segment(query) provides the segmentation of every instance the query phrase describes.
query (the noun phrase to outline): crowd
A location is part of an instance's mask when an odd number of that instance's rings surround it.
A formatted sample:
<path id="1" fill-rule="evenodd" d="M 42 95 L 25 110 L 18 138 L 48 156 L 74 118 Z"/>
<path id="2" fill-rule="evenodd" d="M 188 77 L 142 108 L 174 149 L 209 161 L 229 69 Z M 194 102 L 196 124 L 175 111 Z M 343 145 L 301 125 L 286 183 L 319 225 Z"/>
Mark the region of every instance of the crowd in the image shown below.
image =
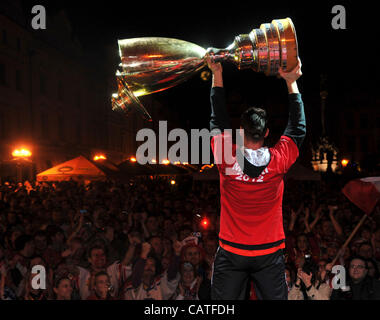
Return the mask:
<path id="1" fill-rule="evenodd" d="M 0 299 L 9 300 L 120 300 L 210 300 L 210 294 L 213 259 L 218 247 L 219 203 L 219 182 L 193 181 L 189 178 L 177 179 L 177 183 L 173 185 L 165 178 L 159 178 L 137 179 L 123 184 L 110 181 L 82 184 L 72 181 L 49 183 L 3 183 L 0 188 Z M 337 183 L 287 181 L 283 201 L 284 229 L 287 237 L 285 250 L 286 264 L 285 274 L 291 300 L 313 299 L 317 300 L 340 299 L 380 299 L 379 274 L 380 248 L 380 211 L 378 206 L 344 251 L 340 248 L 363 214 L 345 198 Z M 339 254 L 336 264 L 346 266 L 346 285 L 333 290 L 333 259 Z M 252 284 L 247 290 L 247 299 L 256 299 Z"/>

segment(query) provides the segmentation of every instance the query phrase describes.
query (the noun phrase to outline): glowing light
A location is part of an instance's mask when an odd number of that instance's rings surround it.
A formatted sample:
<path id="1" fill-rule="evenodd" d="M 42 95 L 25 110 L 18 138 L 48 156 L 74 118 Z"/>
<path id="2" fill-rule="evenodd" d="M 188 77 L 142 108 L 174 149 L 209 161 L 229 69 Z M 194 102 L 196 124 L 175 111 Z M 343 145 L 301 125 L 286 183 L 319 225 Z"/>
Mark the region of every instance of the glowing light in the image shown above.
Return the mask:
<path id="1" fill-rule="evenodd" d="M 104 155 L 100 154 L 102 155 L 95 155 L 93 159 L 95 160 L 93 161 L 102 160 L 100 159 L 105 160 L 107 159 Z"/>
<path id="2" fill-rule="evenodd" d="M 342 159 L 341 163 L 343 167 L 346 167 L 349 162 L 350 161 L 346 159 Z"/>
<path id="3" fill-rule="evenodd" d="M 167 165 L 171 162 L 170 161 L 166 159 L 165 158 L 162 162 L 162 164 Z"/>
<path id="4" fill-rule="evenodd" d="M 23 148 L 21 149 L 16 149 L 12 152 L 12 156 L 15 157 L 19 157 L 17 158 L 24 157 L 29 157 L 33 154 L 27 149 Z"/>
<path id="5" fill-rule="evenodd" d="M 136 97 L 143 96 L 148 94 L 148 91 L 144 89 L 139 89 L 141 90 L 137 90 L 133 92 L 134 96 Z"/>
<path id="6" fill-rule="evenodd" d="M 134 157 L 130 157 L 132 158 L 128 159 L 132 162 L 136 162 L 138 160 Z"/>
<path id="7" fill-rule="evenodd" d="M 146 57 L 150 59 L 157 58 L 161 58 L 164 56 L 161 54 L 153 54 L 149 55 L 146 55 Z"/>
<path id="8" fill-rule="evenodd" d="M 207 218 L 203 218 L 201 221 L 201 223 L 202 227 L 207 228 L 209 225 L 209 220 Z"/>
<path id="9" fill-rule="evenodd" d="M 203 81 L 208 81 L 210 77 L 210 72 L 208 71 L 203 71 L 200 76 Z"/>
<path id="10" fill-rule="evenodd" d="M 175 185 L 176 181 L 175 180 L 171 180 L 170 183 L 173 185 Z"/>
<path id="11" fill-rule="evenodd" d="M 156 163 L 158 162 L 154 159 L 152 159 L 151 161 L 152 163 Z"/>
<path id="12" fill-rule="evenodd" d="M 180 164 L 180 161 L 175 161 L 174 164 L 176 165 Z"/>

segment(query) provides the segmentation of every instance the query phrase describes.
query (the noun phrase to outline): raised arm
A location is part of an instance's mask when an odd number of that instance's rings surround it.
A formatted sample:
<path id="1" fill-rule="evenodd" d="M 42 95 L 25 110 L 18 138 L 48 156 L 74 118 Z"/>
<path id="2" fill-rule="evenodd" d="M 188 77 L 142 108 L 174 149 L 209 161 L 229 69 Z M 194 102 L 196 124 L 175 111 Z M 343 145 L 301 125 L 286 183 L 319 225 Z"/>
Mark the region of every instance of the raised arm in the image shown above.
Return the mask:
<path id="1" fill-rule="evenodd" d="M 220 63 L 214 63 L 209 55 L 207 55 L 206 60 L 210 69 L 212 73 L 212 86 L 210 96 L 211 105 L 211 109 L 210 130 L 218 129 L 221 131 L 231 128 L 229 116 L 227 112 L 223 82 L 222 67 Z"/>
<path id="2" fill-rule="evenodd" d="M 330 205 L 328 206 L 329 212 L 329 216 L 335 230 L 338 235 L 339 236 L 343 236 L 343 230 L 342 228 L 334 216 L 334 211 L 338 209 L 338 207 L 336 206 Z"/>
<path id="3" fill-rule="evenodd" d="M 293 70 L 289 72 L 284 72 L 280 67 L 279 74 L 286 82 L 288 90 L 289 96 L 289 114 L 288 123 L 283 135 L 291 138 L 296 144 L 299 149 L 305 137 L 306 133 L 306 124 L 303 101 L 302 101 L 297 84 L 297 79 L 302 75 L 301 68 L 301 62 L 298 58 L 298 64 Z"/>

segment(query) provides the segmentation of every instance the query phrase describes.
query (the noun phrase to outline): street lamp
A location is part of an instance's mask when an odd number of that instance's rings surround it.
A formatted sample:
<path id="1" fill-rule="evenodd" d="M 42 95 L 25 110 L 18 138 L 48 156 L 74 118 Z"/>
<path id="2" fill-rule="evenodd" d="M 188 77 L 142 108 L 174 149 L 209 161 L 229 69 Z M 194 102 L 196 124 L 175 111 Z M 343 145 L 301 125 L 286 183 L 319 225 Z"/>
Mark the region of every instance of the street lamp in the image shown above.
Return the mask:
<path id="1" fill-rule="evenodd" d="M 102 160 L 106 160 L 107 159 L 106 156 L 105 156 L 101 154 L 102 155 L 95 155 L 93 159 L 94 159 L 94 161 Z"/>
<path id="2" fill-rule="evenodd" d="M 21 149 L 15 149 L 12 153 L 12 155 L 13 157 L 18 159 L 23 158 L 30 158 L 31 154 L 31 152 L 27 149 L 23 148 Z"/>
<path id="3" fill-rule="evenodd" d="M 12 153 L 13 159 L 16 163 L 17 171 L 17 178 L 18 182 L 22 182 L 22 174 L 23 164 L 25 161 L 30 162 L 30 160 L 29 160 L 32 154 L 31 151 L 25 148 L 21 148 L 19 149 L 15 149 Z"/>
<path id="4" fill-rule="evenodd" d="M 342 166 L 345 167 L 346 167 L 349 162 L 350 161 L 346 159 L 342 159 L 341 162 Z"/>

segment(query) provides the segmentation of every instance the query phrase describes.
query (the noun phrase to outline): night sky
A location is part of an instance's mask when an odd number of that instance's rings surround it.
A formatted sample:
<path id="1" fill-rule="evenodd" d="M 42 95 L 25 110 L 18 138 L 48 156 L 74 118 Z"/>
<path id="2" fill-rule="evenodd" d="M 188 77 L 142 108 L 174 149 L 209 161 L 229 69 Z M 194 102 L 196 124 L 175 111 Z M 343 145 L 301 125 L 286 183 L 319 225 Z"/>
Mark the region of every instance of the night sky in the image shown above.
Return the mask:
<path id="1" fill-rule="evenodd" d="M 291 17 L 296 29 L 299 47 L 299 52 L 303 65 L 303 75 L 299 82 L 299 86 L 306 99 L 315 100 L 319 99 L 321 73 L 327 73 L 329 96 L 339 98 L 344 92 L 358 90 L 365 94 L 374 92 L 377 84 L 373 79 L 378 56 L 375 50 L 375 42 L 378 37 L 378 32 L 375 28 L 375 9 L 358 1 L 354 4 L 347 1 L 305 1 L 301 3 L 285 1 L 280 4 L 270 1 L 263 2 L 247 1 L 171 1 L 125 1 L 121 2 L 111 1 L 92 2 L 84 1 L 38 1 L 45 6 L 49 13 L 62 9 L 66 11 L 72 24 L 74 35 L 78 37 L 85 49 L 96 54 L 96 59 L 102 60 L 105 47 L 111 45 L 117 50 L 117 39 L 150 36 L 172 37 L 193 42 L 204 47 L 226 47 L 231 43 L 236 35 L 249 32 L 263 23 L 270 23 L 273 19 Z M 194 128 L 208 126 L 209 103 L 208 96 L 210 82 L 204 82 L 197 76 L 186 83 L 155 95 L 156 99 L 163 101 L 175 111 L 181 109 L 181 115 Z M 262 103 L 268 95 L 278 95 L 281 100 L 286 97 L 286 87 L 281 81 L 273 77 L 267 77 L 249 70 L 239 71 L 235 66 L 224 64 L 224 77 L 225 87 L 229 90 L 238 90 L 244 100 L 251 104 Z M 334 30 L 331 25 L 332 16 L 331 9 L 336 4 L 345 5 L 347 30 Z M 36 4 L 36 1 L 25 1 L 26 5 Z"/>

